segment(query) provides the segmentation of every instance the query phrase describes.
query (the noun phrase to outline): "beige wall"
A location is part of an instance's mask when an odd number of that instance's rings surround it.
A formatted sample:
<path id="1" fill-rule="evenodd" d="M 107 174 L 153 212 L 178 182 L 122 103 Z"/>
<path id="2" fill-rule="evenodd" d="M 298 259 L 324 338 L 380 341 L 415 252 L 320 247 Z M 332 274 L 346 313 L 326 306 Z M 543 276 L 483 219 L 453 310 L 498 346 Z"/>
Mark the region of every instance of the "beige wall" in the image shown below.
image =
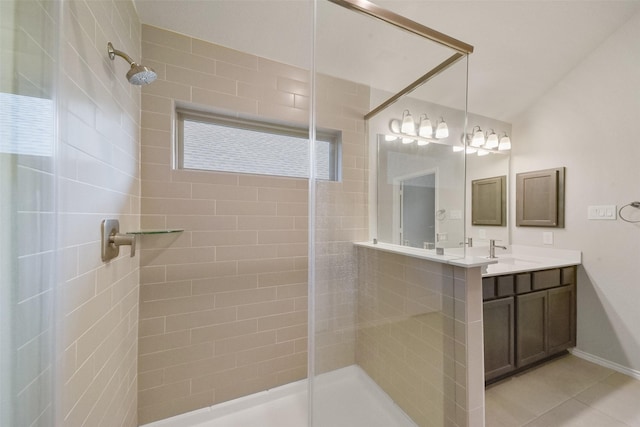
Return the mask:
<path id="1" fill-rule="evenodd" d="M 479 268 L 469 269 L 367 248 L 358 248 L 358 305 L 357 362 L 374 381 L 420 426 L 483 426 L 483 392 L 482 324 Z"/>
<path id="2" fill-rule="evenodd" d="M 139 407 L 142 424 L 307 377 L 307 308 L 308 180 L 299 179 L 172 169 L 173 115 L 176 102 L 196 108 L 220 110 L 307 125 L 309 116 L 309 72 L 153 27 L 143 26 L 143 60 L 158 71 L 159 80 L 144 89 L 142 103 L 142 228 L 183 228 L 182 234 L 142 237 L 139 379 Z M 356 85 L 335 84 L 326 97 L 338 111 L 327 115 L 321 126 L 343 131 L 343 183 L 327 183 L 341 213 L 336 218 L 349 231 L 332 235 L 331 240 L 352 241 L 354 226 L 350 209 L 343 203 L 364 203 L 363 193 L 355 202 L 350 194 L 363 191 L 354 188 L 354 183 L 364 184 L 364 150 L 352 148 L 364 130 L 361 123 L 358 127 L 347 108 L 366 94 L 355 93 Z"/>
<path id="3" fill-rule="evenodd" d="M 513 129 L 512 180 L 518 172 L 566 166 L 565 229 L 548 229 L 512 227 L 512 243 L 542 246 L 542 232 L 551 231 L 554 235 L 554 247 L 581 250 L 583 255 L 583 266 L 578 270 L 577 347 L 585 355 L 640 378 L 640 312 L 636 307 L 640 297 L 638 255 L 640 251 L 639 225 L 618 221 L 595 221 L 587 219 L 587 206 L 592 205 L 614 204 L 619 207 L 640 198 L 638 187 L 640 180 L 640 146 L 637 141 L 640 91 L 640 45 L 636 42 L 640 37 L 640 14 L 635 14 L 617 31 L 514 122 Z M 625 213 L 640 220 L 637 210 L 626 208 Z M 511 218 L 514 212 L 512 203 Z"/>
<path id="4" fill-rule="evenodd" d="M 113 63 L 106 54 L 107 40 L 136 59 L 140 57 L 140 24 L 131 1 L 88 1 L 72 0 L 64 2 L 61 50 L 62 74 L 60 78 L 59 217 L 60 274 L 62 279 L 59 306 L 62 323 L 62 335 L 59 340 L 64 356 L 61 369 L 62 382 L 60 426 L 136 426 L 136 368 L 139 278 L 139 257 L 129 258 L 129 247 L 121 249 L 119 257 L 107 263 L 101 262 L 100 239 L 100 223 L 103 218 L 119 218 L 122 232 L 139 229 L 139 142 L 140 88 L 129 85 L 125 77 L 129 65 L 119 59 Z"/>

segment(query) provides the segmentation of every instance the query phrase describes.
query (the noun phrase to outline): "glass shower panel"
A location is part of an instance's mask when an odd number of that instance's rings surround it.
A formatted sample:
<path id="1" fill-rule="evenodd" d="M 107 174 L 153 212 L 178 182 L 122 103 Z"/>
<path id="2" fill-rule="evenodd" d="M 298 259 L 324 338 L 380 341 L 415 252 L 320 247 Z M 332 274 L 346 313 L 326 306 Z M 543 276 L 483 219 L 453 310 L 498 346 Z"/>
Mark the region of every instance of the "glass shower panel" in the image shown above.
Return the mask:
<path id="1" fill-rule="evenodd" d="M 55 190 L 56 168 L 55 141 L 55 91 L 57 2 L 17 1 L 1 1 L 0 6 L 0 29 L 2 33 L 0 51 L 0 198 L 0 324 L 0 426 L 54 426 L 54 295 L 56 277 L 55 259 L 56 219 Z"/>
<path id="2" fill-rule="evenodd" d="M 420 207 L 435 225 L 428 231 L 415 220 L 415 233 L 422 233 L 415 246 L 440 238 L 436 247 L 444 248 L 450 260 L 464 255 L 464 248 L 459 245 L 464 236 L 464 152 L 454 151 L 464 131 L 466 114 L 466 58 L 448 70 L 366 121 L 365 115 L 452 55 L 453 51 L 383 22 L 354 12 L 328 1 L 317 1 L 316 30 L 315 128 L 341 131 L 341 178 L 339 182 L 312 180 L 310 196 L 311 217 L 310 276 L 310 423 L 315 427 L 435 426 L 456 425 L 457 395 L 462 390 L 456 383 L 456 366 L 461 367 L 455 352 L 464 354 L 463 343 L 456 340 L 456 319 L 453 266 L 447 264 L 354 245 L 381 236 L 376 223 L 379 210 L 385 211 L 388 243 L 403 243 L 400 237 L 394 242 L 391 230 L 394 207 L 401 214 L 401 205 L 393 206 L 395 181 L 400 181 L 416 202 L 431 199 L 432 207 Z M 407 108 L 416 121 L 416 133 L 421 113 L 427 113 L 435 128 L 442 117 L 447 122 L 449 135 L 427 145 L 391 140 L 390 122 L 400 119 Z M 376 174 L 378 163 L 385 166 L 385 184 L 389 186 L 381 202 Z"/>

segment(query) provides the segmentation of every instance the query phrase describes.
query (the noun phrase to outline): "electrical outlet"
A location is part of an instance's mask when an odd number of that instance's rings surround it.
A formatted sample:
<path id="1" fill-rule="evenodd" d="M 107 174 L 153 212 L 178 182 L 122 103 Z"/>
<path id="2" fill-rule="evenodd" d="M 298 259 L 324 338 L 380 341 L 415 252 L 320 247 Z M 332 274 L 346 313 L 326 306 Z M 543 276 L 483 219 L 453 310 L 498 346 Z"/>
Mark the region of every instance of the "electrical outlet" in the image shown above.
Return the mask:
<path id="1" fill-rule="evenodd" d="M 553 243 L 553 232 L 543 232 L 543 244 L 550 245 L 554 244 Z"/>

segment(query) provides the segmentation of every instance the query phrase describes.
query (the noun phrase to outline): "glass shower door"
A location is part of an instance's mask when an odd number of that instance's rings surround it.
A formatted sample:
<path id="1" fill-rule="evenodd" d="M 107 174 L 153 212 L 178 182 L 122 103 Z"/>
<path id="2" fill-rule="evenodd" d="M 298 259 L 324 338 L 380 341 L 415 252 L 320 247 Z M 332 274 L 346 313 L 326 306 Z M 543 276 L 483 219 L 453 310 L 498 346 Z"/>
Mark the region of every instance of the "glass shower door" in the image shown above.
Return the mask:
<path id="1" fill-rule="evenodd" d="M 2 33 L 0 49 L 0 426 L 56 426 L 53 395 L 55 350 L 54 293 L 56 279 L 56 210 L 55 99 L 57 2 L 47 2 L 7 0 L 0 2 L 0 29 Z"/>

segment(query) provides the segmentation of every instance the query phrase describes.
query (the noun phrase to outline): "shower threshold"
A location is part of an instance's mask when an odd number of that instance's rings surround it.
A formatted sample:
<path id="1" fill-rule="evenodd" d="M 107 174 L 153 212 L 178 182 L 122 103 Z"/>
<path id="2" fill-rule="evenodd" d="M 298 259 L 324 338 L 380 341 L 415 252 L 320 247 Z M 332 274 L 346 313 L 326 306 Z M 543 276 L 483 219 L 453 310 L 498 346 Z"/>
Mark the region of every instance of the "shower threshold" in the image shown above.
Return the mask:
<path id="1" fill-rule="evenodd" d="M 314 425 L 326 427 L 415 427 L 416 425 L 360 367 L 354 365 L 316 376 L 314 387 L 315 415 Z M 292 383 L 166 419 L 147 424 L 141 427 L 299 427 L 307 425 L 307 379 Z"/>

